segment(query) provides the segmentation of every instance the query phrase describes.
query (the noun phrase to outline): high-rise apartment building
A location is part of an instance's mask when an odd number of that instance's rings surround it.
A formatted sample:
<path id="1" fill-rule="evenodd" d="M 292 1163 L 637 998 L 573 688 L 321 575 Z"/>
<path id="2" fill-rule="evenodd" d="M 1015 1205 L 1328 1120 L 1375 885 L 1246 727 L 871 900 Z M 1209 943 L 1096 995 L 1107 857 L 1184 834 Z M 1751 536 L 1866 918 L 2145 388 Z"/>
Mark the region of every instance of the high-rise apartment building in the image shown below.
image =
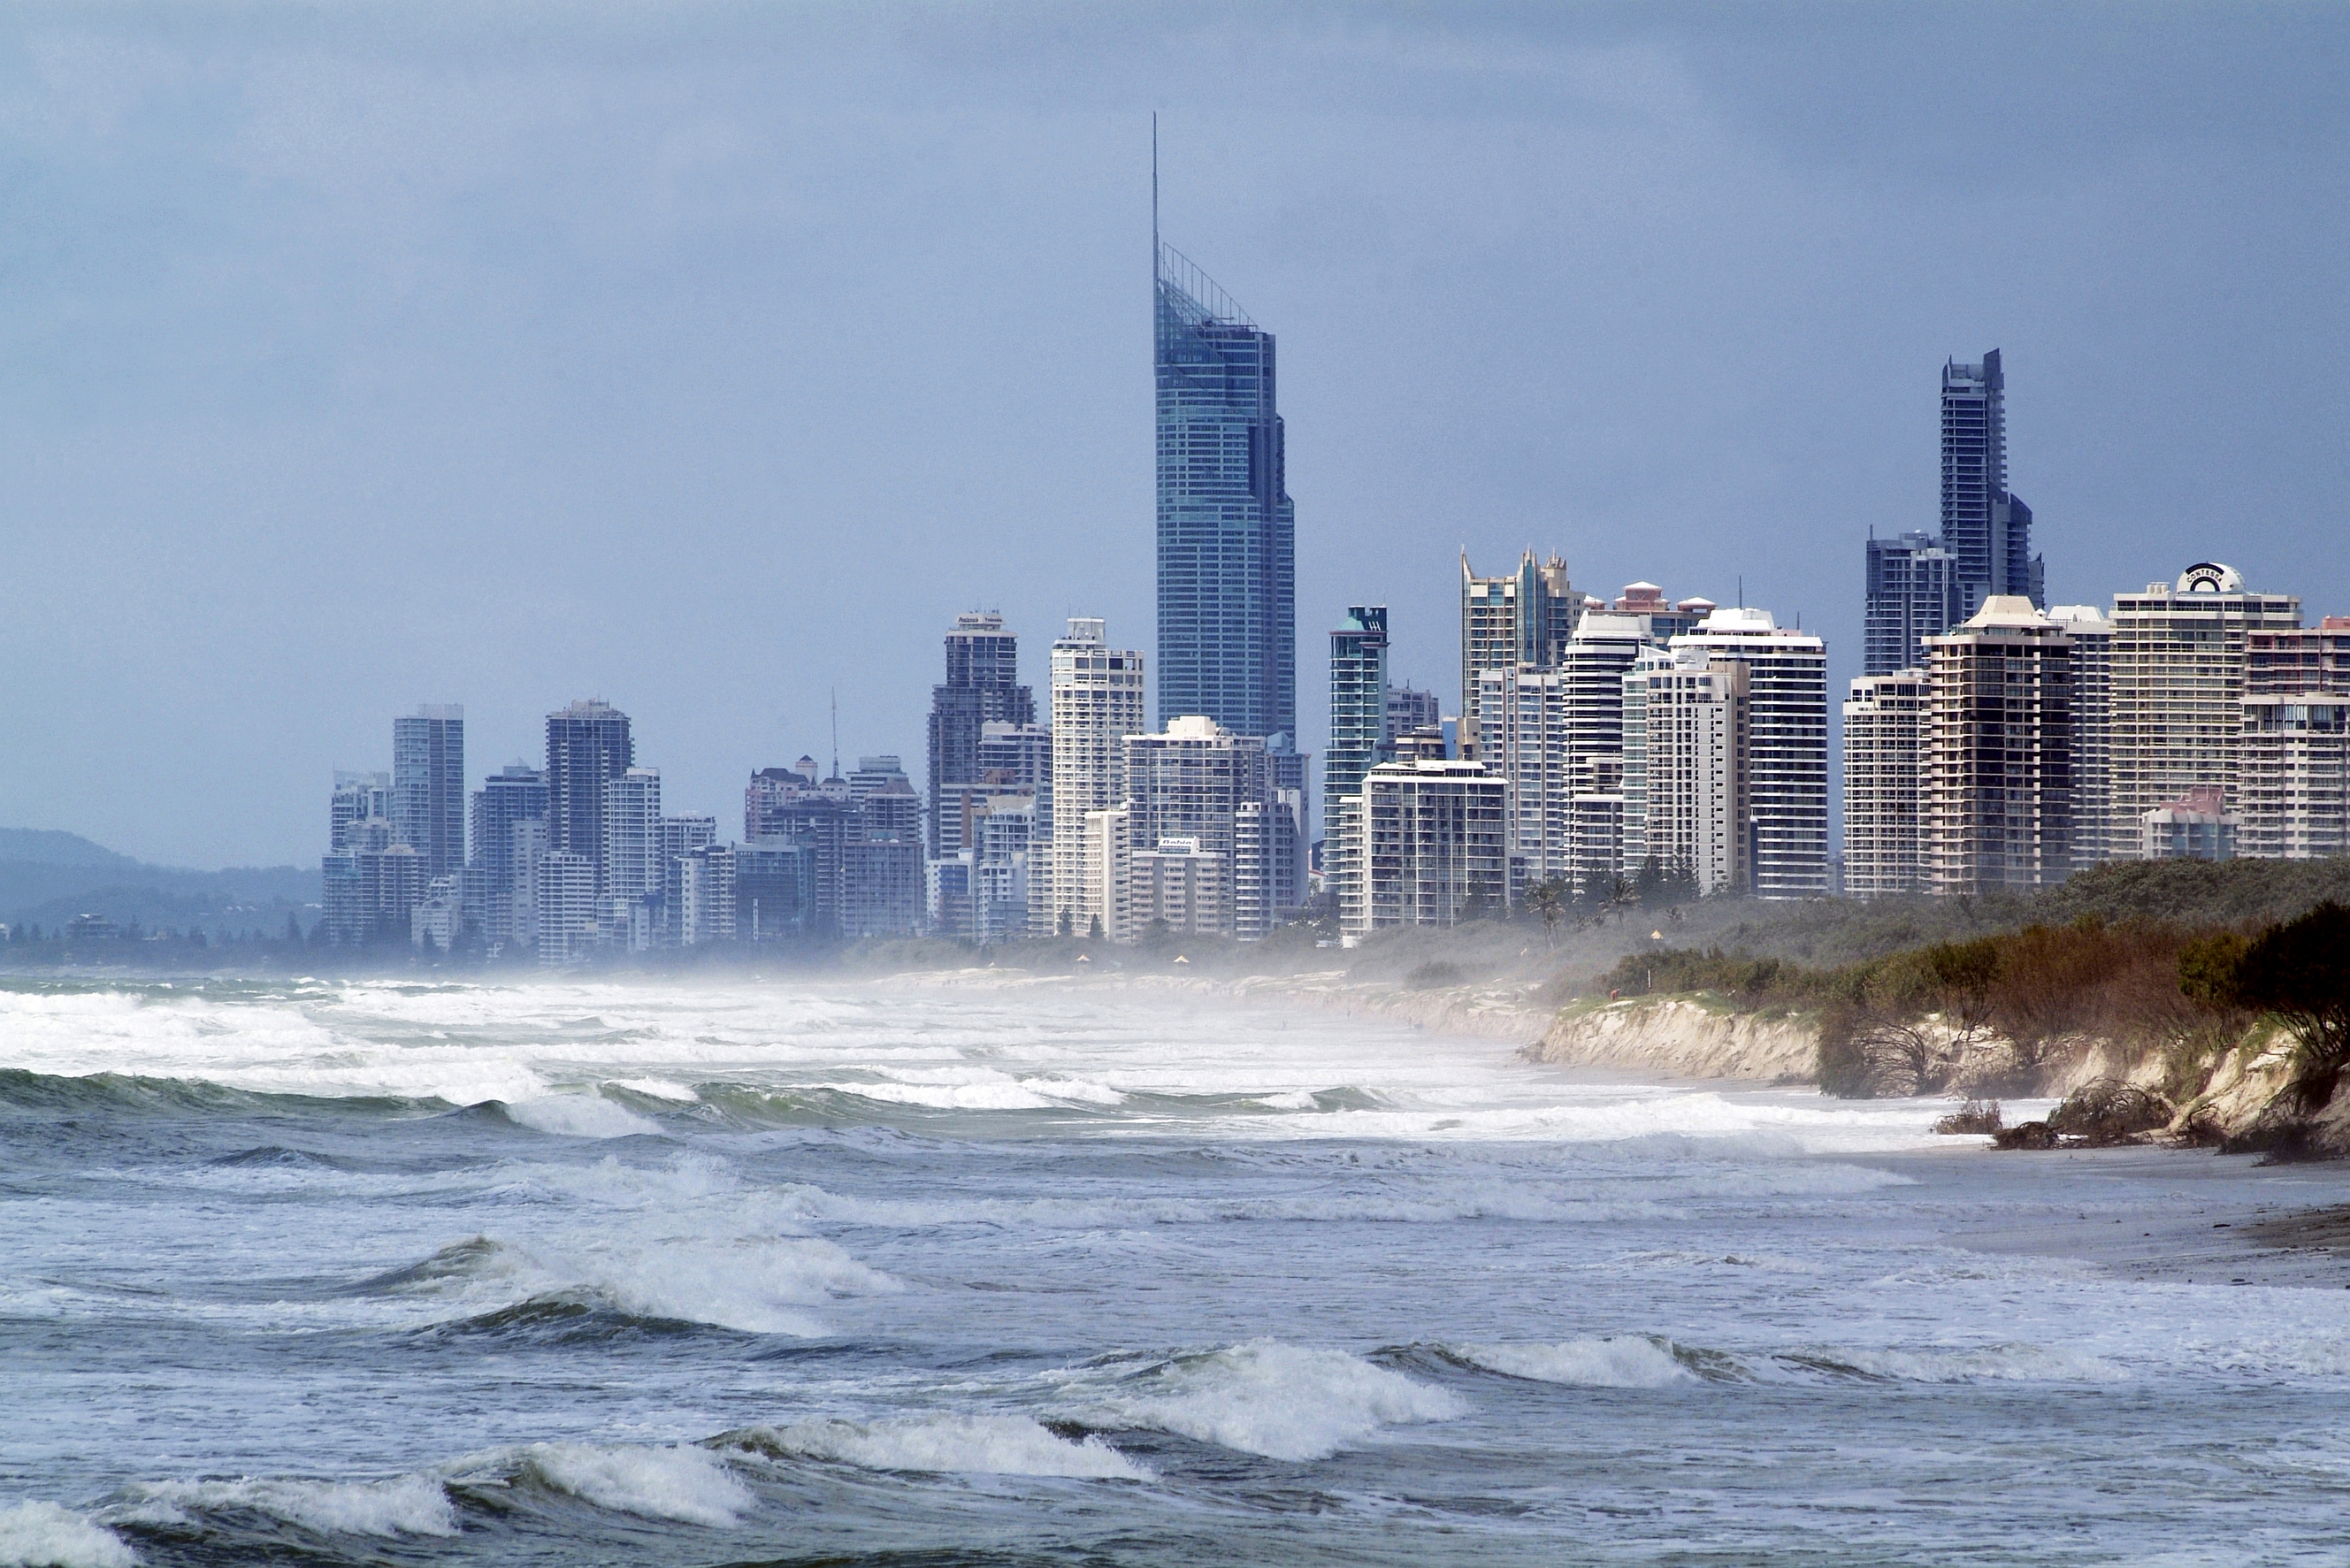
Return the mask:
<path id="1" fill-rule="evenodd" d="M 1489 774 L 1505 784 L 1505 842 L 1512 897 L 1519 899 L 1529 886 L 1571 876 L 1572 734 L 1569 679 L 1561 669 L 1516 666 L 1482 670 L 1479 677 L 1480 759 Z"/>
<path id="2" fill-rule="evenodd" d="M 535 878 L 537 962 L 546 967 L 562 968 L 585 963 L 602 937 L 598 918 L 597 867 L 589 857 L 552 849 L 538 859 Z"/>
<path id="3" fill-rule="evenodd" d="M 1856 678 L 1844 705 L 1845 791 L 1844 892 L 1862 900 L 1919 890 L 1919 789 L 1923 762 L 1927 675 L 1921 667 Z"/>
<path id="4" fill-rule="evenodd" d="M 598 700 L 578 701 L 546 717 L 546 816 L 550 852 L 577 856 L 588 861 L 596 875 L 591 882 L 600 880 L 604 839 L 602 812 L 606 782 L 624 774 L 635 761 L 629 717 Z"/>
<path id="5" fill-rule="evenodd" d="M 1043 867 L 1031 857 L 1032 929 L 1039 935 L 1087 935 L 1097 922 L 1107 929 L 1118 884 L 1103 881 L 1109 857 L 1122 838 L 1097 824 L 1094 832 L 1105 844 L 1091 859 L 1097 875 L 1088 882 L 1087 816 L 1122 809 L 1126 794 L 1124 739 L 1144 732 L 1144 656 L 1138 650 L 1110 649 L 1105 639 L 1102 619 L 1075 617 L 1051 650 L 1049 701 L 1052 755 L 1053 834 L 1051 854 Z"/>
<path id="6" fill-rule="evenodd" d="M 981 784 L 983 770 L 980 753 L 983 735 L 988 724 L 1034 725 L 1035 711 L 1032 691 L 1018 682 L 1016 639 L 999 614 L 976 612 L 961 615 L 945 638 L 945 683 L 935 687 L 929 723 L 929 751 L 927 853 L 932 859 L 962 848 L 966 814 L 957 794 L 958 787 Z"/>
<path id="7" fill-rule="evenodd" d="M 1382 738 L 1383 744 L 1391 748 L 1397 739 L 1423 729 L 1438 730 L 1441 723 L 1440 702 L 1434 692 L 1406 686 L 1389 686 L 1387 698 L 1386 724 Z"/>
<path id="8" fill-rule="evenodd" d="M 1752 892 L 1754 885 L 1752 716 L 1752 662 L 1708 657 L 1702 649 L 1678 647 L 1670 656 L 1644 653 L 1626 675 L 1627 877 L 1639 882 L 1659 878 L 1704 897 Z M 1638 830 L 1629 825 L 1637 798 Z"/>
<path id="9" fill-rule="evenodd" d="M 426 704 L 412 714 L 393 719 L 392 815 L 395 841 L 412 845 L 423 857 L 429 878 L 452 875 L 463 866 L 465 840 L 464 722 L 463 706 Z"/>
<path id="10" fill-rule="evenodd" d="M 1345 622 L 1330 634 L 1330 740 L 1326 754 L 1324 800 L 1357 794 L 1367 770 L 1384 759 L 1392 734 L 1388 722 L 1390 691 L 1387 681 L 1388 652 L 1388 613 L 1385 606 L 1351 606 Z"/>
<path id="11" fill-rule="evenodd" d="M 1123 923 L 1127 936 L 1138 935 L 1155 919 L 1174 929 L 1215 933 L 1256 940 L 1271 928 L 1264 818 L 1269 790 L 1264 742 L 1258 738 L 1234 735 L 1203 716 L 1179 717 L 1158 733 L 1127 735 L 1124 741 L 1124 863 L 1128 878 Z M 1172 856 L 1180 865 L 1161 864 Z"/>
<path id="12" fill-rule="evenodd" d="M 1946 363 L 1941 377 L 1941 545 L 1955 558 L 1959 592 L 1955 613 L 1961 618 L 1973 615 L 1986 597 L 1997 595 L 2027 597 L 2036 607 L 2044 603 L 2041 559 L 2031 551 L 2031 509 L 2009 492 L 2001 353 L 1994 348 L 1978 364 Z"/>
<path id="13" fill-rule="evenodd" d="M 1530 547 L 1513 575 L 1483 578 L 1473 574 L 1464 550 L 1461 558 L 1461 702 L 1458 744 L 1463 758 L 1478 757 L 1480 678 L 1485 670 L 1553 667 L 1557 661 L 1584 608 L 1584 597 L 1572 588 L 1565 561 L 1555 555 L 1538 565 Z"/>
<path id="14" fill-rule="evenodd" d="M 1696 631 L 1672 639 L 1674 652 L 1693 654 L 1700 663 L 1732 659 L 1749 666 L 1746 753 L 1742 766 L 1752 811 L 1745 848 L 1753 895 L 1763 898 L 1820 897 L 1830 892 L 1827 832 L 1829 784 L 1827 700 L 1825 644 L 1817 636 L 1777 627 L 1770 611 L 1752 608 L 1718 609 Z"/>
<path id="15" fill-rule="evenodd" d="M 1943 636 L 1929 639 L 1928 698 L 1919 797 L 1919 856 L 1926 890 L 1950 896 L 2036 888 L 2061 881 L 2073 870 L 2073 648 L 2063 626 L 2043 615 L 2021 595 L 1993 595 L 1970 618 Z"/>
<path id="16" fill-rule="evenodd" d="M 1941 634 L 1961 618 L 1957 558 L 1926 533 L 1912 531 L 1892 539 L 1870 538 L 1866 543 L 1864 672 L 1872 675 L 1923 667 L 1925 638 Z"/>
<path id="17" fill-rule="evenodd" d="M 1155 325 L 1159 719 L 1203 714 L 1237 734 L 1295 736 L 1295 508 L 1284 488 L 1284 430 L 1277 409 L 1274 337 L 1253 324 L 1226 294 L 1180 254 L 1162 244 L 1156 254 Z"/>
<path id="18" fill-rule="evenodd" d="M 340 946 L 411 940 L 412 911 L 424 900 L 430 889 L 422 854 L 410 845 L 385 842 L 367 846 L 334 851 L 322 857 L 322 929 L 328 943 Z"/>
<path id="19" fill-rule="evenodd" d="M 387 773 L 335 770 L 329 812 L 329 849 L 334 852 L 384 847 L 393 841 L 391 775 Z"/>
<path id="20" fill-rule="evenodd" d="M 2251 857 L 2297 859 L 2350 856 L 2350 616 L 2327 616 L 2314 628 L 2248 632 L 2234 853 Z"/>
<path id="21" fill-rule="evenodd" d="M 475 906 L 484 941 L 500 947 L 515 937 L 513 895 L 515 888 L 515 827 L 523 820 L 543 824 L 547 811 L 547 793 L 543 772 L 519 760 L 485 777 L 472 799 L 471 860 L 467 880 L 467 898 Z"/>
<path id="22" fill-rule="evenodd" d="M 2173 584 L 2152 583 L 2141 593 L 2115 596 L 2110 644 L 2110 805 L 2104 834 L 2109 854 L 2133 859 L 2140 854 L 2144 814 L 2185 797 L 2199 785 L 2218 788 L 2228 809 L 2237 806 L 2238 756 L 2243 730 L 2247 639 L 2251 633 L 2298 629 L 2301 602 L 2295 596 L 2251 592 L 2232 566 L 2209 562 L 2190 566 Z"/>
<path id="23" fill-rule="evenodd" d="M 664 890 L 666 883 L 660 773 L 656 769 L 633 766 L 604 784 L 599 893 L 624 906 Z"/>
<path id="24" fill-rule="evenodd" d="M 1369 771 L 1350 815 L 1359 841 L 1352 852 L 1360 868 L 1353 891 L 1340 909 L 1343 936 L 1351 942 L 1377 930 L 1399 926 L 1451 926 L 1482 912 L 1498 914 L 1509 908 L 1506 806 L 1508 785 L 1478 763 L 1418 758 L 1384 763 Z"/>
<path id="25" fill-rule="evenodd" d="M 2075 871 L 2114 857 L 2117 852 L 2111 842 L 2113 810 L 2112 729 L 2112 659 L 2113 623 L 2093 605 L 2055 606 L 2048 611 L 2049 618 L 2062 627 L 2073 647 L 2073 859 Z"/>
<path id="26" fill-rule="evenodd" d="M 1647 640 L 1659 647 L 1669 646 L 1671 637 L 1692 631 L 1719 607 L 1714 602 L 1698 596 L 1669 603 L 1660 586 L 1644 581 L 1627 585 L 1611 606 L 1592 602 L 1590 607 L 1638 618 Z"/>

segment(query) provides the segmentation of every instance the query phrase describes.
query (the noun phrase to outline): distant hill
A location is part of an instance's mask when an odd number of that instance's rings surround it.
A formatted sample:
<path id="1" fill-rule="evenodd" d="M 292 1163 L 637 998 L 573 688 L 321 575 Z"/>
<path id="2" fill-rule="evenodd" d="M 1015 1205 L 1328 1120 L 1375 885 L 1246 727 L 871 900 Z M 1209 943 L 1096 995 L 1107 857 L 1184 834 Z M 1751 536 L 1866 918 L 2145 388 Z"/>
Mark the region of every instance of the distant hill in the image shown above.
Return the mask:
<path id="1" fill-rule="evenodd" d="M 0 922 L 59 926 L 78 913 L 93 913 L 147 928 L 202 929 L 209 932 L 282 929 L 287 913 L 301 910 L 306 926 L 315 919 L 321 892 L 317 867 L 243 867 L 204 871 L 151 866 L 68 832 L 0 827 Z"/>
<path id="2" fill-rule="evenodd" d="M 20 862 L 61 867 L 109 867 L 133 868 L 142 866 L 137 859 L 109 849 L 78 835 L 63 831 L 0 827 L 0 862 Z"/>

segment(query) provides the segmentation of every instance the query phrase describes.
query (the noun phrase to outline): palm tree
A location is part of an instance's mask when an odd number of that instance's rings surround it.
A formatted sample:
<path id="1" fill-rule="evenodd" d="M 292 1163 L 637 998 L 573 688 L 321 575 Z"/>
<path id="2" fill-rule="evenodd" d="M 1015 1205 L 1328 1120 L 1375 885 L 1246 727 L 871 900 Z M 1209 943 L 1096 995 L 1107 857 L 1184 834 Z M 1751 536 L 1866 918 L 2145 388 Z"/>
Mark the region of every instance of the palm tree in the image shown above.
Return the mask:
<path id="1" fill-rule="evenodd" d="M 1529 885 L 1525 894 L 1526 900 L 1541 917 L 1544 928 L 1546 950 L 1555 945 L 1554 928 L 1560 918 L 1566 902 L 1566 892 L 1563 877 L 1555 877 Z"/>

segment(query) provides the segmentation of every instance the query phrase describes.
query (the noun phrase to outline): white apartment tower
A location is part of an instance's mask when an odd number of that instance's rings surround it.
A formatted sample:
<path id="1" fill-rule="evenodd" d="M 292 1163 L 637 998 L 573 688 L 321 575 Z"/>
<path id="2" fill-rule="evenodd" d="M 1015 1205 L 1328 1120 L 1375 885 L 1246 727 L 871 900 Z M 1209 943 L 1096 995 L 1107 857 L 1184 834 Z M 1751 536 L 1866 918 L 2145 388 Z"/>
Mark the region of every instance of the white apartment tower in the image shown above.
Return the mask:
<path id="1" fill-rule="evenodd" d="M 1451 927 L 1481 907 L 1497 914 L 1508 908 L 1507 784 L 1475 762 L 1415 758 L 1382 763 L 1367 774 L 1355 815 L 1358 891 L 1342 915 L 1344 938 L 1352 942 L 1375 930 L 1399 925 Z"/>
<path id="2" fill-rule="evenodd" d="M 1258 738 L 1235 735 L 1204 716 L 1178 716 L 1159 733 L 1128 735 L 1125 740 L 1126 916 L 1135 938 L 1155 919 L 1174 929 L 1259 940 L 1268 929 L 1265 815 L 1269 788 L 1265 744 Z M 1161 857 L 1179 857 L 1182 864 L 1163 864 Z"/>
<path id="3" fill-rule="evenodd" d="M 1919 888 L 1919 804 L 1927 674 L 1914 668 L 1855 679 L 1843 708 L 1845 752 L 1845 892 L 1851 897 L 1864 899 L 1917 891 Z"/>
<path id="4" fill-rule="evenodd" d="M 2350 617 L 2328 616 L 2315 628 L 2248 633 L 2235 851 L 2248 857 L 2297 859 L 2350 855 Z"/>
<path id="5" fill-rule="evenodd" d="M 2112 723 L 2112 647 L 2115 624 L 2092 605 L 2056 606 L 2046 614 L 2062 628 L 2073 645 L 2073 865 L 2082 870 L 2116 856 L 2110 838 L 2113 815 Z"/>
<path id="6" fill-rule="evenodd" d="M 2243 725 L 2247 637 L 2253 632 L 2298 629 L 2301 601 L 2294 596 L 2251 592 L 2232 566 L 2210 562 L 2192 565 L 2173 584 L 2151 583 L 2143 593 L 2116 595 L 2112 618 L 2110 694 L 2110 798 L 2105 830 L 2107 853 L 2135 859 L 2140 853 L 2144 814 L 2185 797 L 2197 787 L 2218 788 L 2228 809 L 2237 806 L 2238 757 Z"/>
<path id="7" fill-rule="evenodd" d="M 603 783 L 602 824 L 602 893 L 623 906 L 665 888 L 666 877 L 660 774 L 654 769 L 633 766 Z"/>
<path id="8" fill-rule="evenodd" d="M 1118 884 L 1101 880 L 1112 873 L 1124 835 L 1089 858 L 1087 837 L 1104 837 L 1107 824 L 1089 827 L 1088 814 L 1120 811 L 1126 797 L 1124 737 L 1144 732 L 1144 657 L 1139 650 L 1109 649 L 1099 618 L 1071 618 L 1066 633 L 1051 648 L 1049 704 L 1053 803 L 1051 852 L 1041 863 L 1032 851 L 1029 866 L 1032 932 L 1087 936 L 1097 920 L 1107 932 L 1118 912 L 1111 907 Z"/>
<path id="9" fill-rule="evenodd" d="M 1938 895 L 1973 895 L 1997 888 L 2029 889 L 2058 883 L 2072 872 L 2073 750 L 2074 737 L 2072 644 L 2064 628 L 2022 596 L 1992 595 L 1974 616 L 1943 636 L 1926 639 L 1929 660 L 1923 777 L 1919 787 L 1919 857 L 1924 887 Z"/>
<path id="10" fill-rule="evenodd" d="M 1829 892 L 1827 827 L 1829 787 L 1826 658 L 1823 639 L 1797 629 L 1779 628 L 1767 609 L 1721 607 L 1707 618 L 1695 632 L 1672 638 L 1671 648 L 1705 664 L 1733 660 L 1748 667 L 1748 709 L 1744 785 L 1752 805 L 1746 852 L 1752 893 L 1762 898 L 1814 898 Z"/>
<path id="11" fill-rule="evenodd" d="M 1681 881 L 1701 897 L 1748 892 L 1752 879 L 1751 780 L 1748 769 L 1752 667 L 1744 661 L 1722 659 L 1707 663 L 1695 649 L 1682 649 L 1667 664 L 1644 659 L 1627 682 L 1639 684 L 1637 704 L 1638 742 L 1641 759 L 1639 867 Z"/>

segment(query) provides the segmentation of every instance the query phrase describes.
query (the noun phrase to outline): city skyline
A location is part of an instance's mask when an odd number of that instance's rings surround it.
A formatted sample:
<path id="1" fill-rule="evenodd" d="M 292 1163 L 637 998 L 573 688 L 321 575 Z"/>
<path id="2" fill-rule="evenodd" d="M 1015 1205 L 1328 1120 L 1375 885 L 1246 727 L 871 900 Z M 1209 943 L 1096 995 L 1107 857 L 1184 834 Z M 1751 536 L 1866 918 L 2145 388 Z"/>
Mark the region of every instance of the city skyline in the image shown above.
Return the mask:
<path id="1" fill-rule="evenodd" d="M 721 815 L 744 765 L 824 749 L 837 688 L 846 752 L 918 757 L 935 628 L 979 603 L 1037 637 L 1084 612 L 1152 649 L 1150 391 L 1137 375 L 1149 112 L 1162 115 L 1167 225 L 1278 329 L 1296 541 L 1301 742 L 1326 732 L 1315 642 L 1348 604 L 1388 603 L 1400 675 L 1452 691 L 1451 565 L 1557 549 L 1596 593 L 1646 577 L 1728 604 L 1743 596 L 1826 636 L 1832 691 L 1859 670 L 1856 539 L 1936 528 L 1936 418 L 1922 369 L 2005 349 L 2017 479 L 2049 537 L 2049 603 L 2094 601 L 2214 556 L 2323 607 L 2350 603 L 2350 568 L 2323 546 L 2343 515 L 2339 209 L 2311 182 L 2343 161 L 2346 113 L 2327 73 L 2342 26 L 2313 12 L 2224 21 L 1783 13 L 1771 24 L 1331 10 L 1301 30 L 1248 18 L 952 22 L 919 55 L 885 26 L 698 14 L 655 37 L 629 22 L 518 39 L 449 16 L 388 36 L 356 14 L 282 36 L 245 13 L 193 8 L 170 35 L 133 14 L 19 13 L 11 146 L 29 171 L 12 573 L 0 598 L 22 744 L 0 768 L 0 815 L 187 865 L 307 860 L 330 769 L 382 763 L 380 715 L 462 700 L 478 762 L 528 754 L 546 705 L 596 691 L 638 717 L 671 799 Z M 1954 76 L 2001 80 L 2008 109 L 1958 138 L 1908 108 Z M 130 792 L 158 747 L 192 763 L 185 790 Z"/>

